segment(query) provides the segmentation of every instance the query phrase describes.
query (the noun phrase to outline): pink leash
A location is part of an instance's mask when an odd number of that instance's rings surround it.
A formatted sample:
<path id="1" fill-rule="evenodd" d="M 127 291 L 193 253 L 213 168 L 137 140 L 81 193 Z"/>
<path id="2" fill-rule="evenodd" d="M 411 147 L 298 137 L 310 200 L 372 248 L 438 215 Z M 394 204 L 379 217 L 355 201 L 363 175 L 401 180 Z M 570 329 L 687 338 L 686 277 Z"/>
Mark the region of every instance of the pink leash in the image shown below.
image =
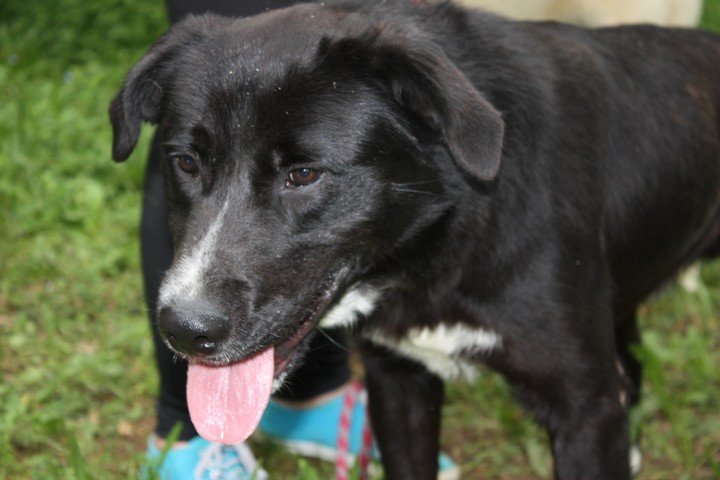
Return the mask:
<path id="1" fill-rule="evenodd" d="M 350 458 L 349 445 L 350 443 L 349 438 L 353 414 L 355 405 L 362 390 L 362 386 L 360 382 L 352 382 L 344 396 L 341 414 L 337 444 L 336 471 L 336 480 L 349 480 Z M 363 426 L 362 437 L 362 445 L 359 457 L 360 476 L 360 480 L 367 480 L 373 443 L 373 439 L 369 421 L 366 421 Z M 367 419 L 368 417 L 367 406 L 365 406 L 365 413 Z"/>

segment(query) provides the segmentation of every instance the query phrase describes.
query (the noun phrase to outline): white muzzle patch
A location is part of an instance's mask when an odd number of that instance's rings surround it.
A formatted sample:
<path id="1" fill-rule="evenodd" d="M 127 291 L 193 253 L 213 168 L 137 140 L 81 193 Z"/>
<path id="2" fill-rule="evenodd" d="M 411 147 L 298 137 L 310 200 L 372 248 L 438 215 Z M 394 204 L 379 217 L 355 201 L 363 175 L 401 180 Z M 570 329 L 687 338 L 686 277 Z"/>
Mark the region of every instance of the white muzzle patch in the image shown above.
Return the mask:
<path id="1" fill-rule="evenodd" d="M 164 306 L 180 299 L 186 300 L 199 298 L 203 293 L 205 275 L 211 263 L 225 215 L 228 209 L 228 201 L 226 200 L 208 229 L 188 254 L 176 259 L 163 280 L 159 294 L 159 305 Z"/>

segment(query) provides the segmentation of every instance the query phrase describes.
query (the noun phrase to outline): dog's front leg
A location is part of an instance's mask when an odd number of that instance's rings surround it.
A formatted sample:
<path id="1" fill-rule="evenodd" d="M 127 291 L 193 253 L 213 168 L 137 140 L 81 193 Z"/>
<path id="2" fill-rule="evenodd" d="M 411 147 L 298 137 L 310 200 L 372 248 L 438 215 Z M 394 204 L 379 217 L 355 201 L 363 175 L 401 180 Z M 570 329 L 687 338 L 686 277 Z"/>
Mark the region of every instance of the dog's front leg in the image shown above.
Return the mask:
<path id="1" fill-rule="evenodd" d="M 615 397 L 596 400 L 591 408 L 585 411 L 576 410 L 561 420 L 557 420 L 557 424 L 550 429 L 555 465 L 555 475 L 557 480 L 592 479 L 604 480 L 608 479 L 619 480 L 630 479 L 630 467 L 628 429 L 624 411 Z"/>
<path id="2" fill-rule="evenodd" d="M 444 395 L 444 385 L 442 380 L 429 372 L 420 364 L 397 355 L 386 349 L 364 341 L 363 348 L 363 359 L 365 364 L 371 422 L 380 451 L 386 480 L 433 480 L 437 479 L 441 411 Z"/>
<path id="3" fill-rule="evenodd" d="M 517 398 L 549 432 L 553 451 L 556 480 L 630 480 L 630 473 L 628 420 L 623 399 L 623 387 L 614 357 L 616 351 L 602 348 L 573 348 L 578 345 L 591 346 L 592 339 L 583 344 L 566 336 L 562 341 L 556 343 L 535 341 L 527 343 L 509 352 L 508 358 L 530 360 L 524 364 L 522 373 L 516 370 L 507 376 Z M 602 340 L 602 333 L 588 338 Z M 613 343 L 597 341 L 600 346 Z M 564 350 L 558 350 L 557 345 L 562 345 Z"/>

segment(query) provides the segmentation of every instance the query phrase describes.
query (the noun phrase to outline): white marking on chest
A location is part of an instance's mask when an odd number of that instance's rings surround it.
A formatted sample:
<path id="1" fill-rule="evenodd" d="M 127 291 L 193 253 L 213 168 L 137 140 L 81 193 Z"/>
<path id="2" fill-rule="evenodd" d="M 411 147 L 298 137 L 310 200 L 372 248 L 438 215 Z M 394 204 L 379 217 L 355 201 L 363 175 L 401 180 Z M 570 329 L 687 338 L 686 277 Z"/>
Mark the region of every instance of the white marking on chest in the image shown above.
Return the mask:
<path id="1" fill-rule="evenodd" d="M 402 338 L 398 340 L 390 338 L 377 332 L 373 332 L 367 337 L 370 341 L 390 349 L 422 364 L 430 371 L 445 379 L 462 378 L 470 380 L 474 379 L 477 374 L 476 368 L 467 357 L 475 355 L 487 354 L 502 347 L 502 338 L 494 332 L 479 328 L 472 328 L 465 325 L 439 325 L 433 328 L 425 327 L 412 329 Z"/>
<path id="2" fill-rule="evenodd" d="M 319 322 L 320 328 L 349 327 L 359 320 L 361 316 L 368 316 L 374 309 L 380 296 L 380 291 L 372 287 L 365 285 L 356 285 L 347 291 L 337 304 L 327 312 Z"/>
<path id="3" fill-rule="evenodd" d="M 281 389 L 284 384 L 288 374 L 287 371 L 282 371 L 278 376 L 278 377 L 273 380 L 272 390 L 272 394 L 276 393 Z"/>
<path id="4" fill-rule="evenodd" d="M 204 235 L 195 245 L 189 253 L 179 258 L 176 258 L 162 283 L 160 290 L 160 305 L 164 306 L 180 299 L 193 299 L 198 298 L 202 295 L 204 286 L 203 280 L 212 260 L 215 248 L 228 206 L 228 201 L 226 200 L 217 215 Z"/>

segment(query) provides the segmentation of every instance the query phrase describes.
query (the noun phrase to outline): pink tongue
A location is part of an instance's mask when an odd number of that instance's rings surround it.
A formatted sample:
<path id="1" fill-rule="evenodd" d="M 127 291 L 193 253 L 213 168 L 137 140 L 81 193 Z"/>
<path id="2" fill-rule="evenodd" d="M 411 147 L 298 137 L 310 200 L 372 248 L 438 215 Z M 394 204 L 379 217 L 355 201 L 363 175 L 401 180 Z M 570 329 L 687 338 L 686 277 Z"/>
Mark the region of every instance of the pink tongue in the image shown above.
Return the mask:
<path id="1" fill-rule="evenodd" d="M 274 374 L 274 349 L 271 347 L 250 359 L 227 366 L 215 367 L 191 363 L 188 368 L 187 389 L 187 398 L 191 419 L 198 433 L 204 438 L 210 441 L 228 444 L 239 443 L 247 439 L 257 426 L 270 398 Z"/>

